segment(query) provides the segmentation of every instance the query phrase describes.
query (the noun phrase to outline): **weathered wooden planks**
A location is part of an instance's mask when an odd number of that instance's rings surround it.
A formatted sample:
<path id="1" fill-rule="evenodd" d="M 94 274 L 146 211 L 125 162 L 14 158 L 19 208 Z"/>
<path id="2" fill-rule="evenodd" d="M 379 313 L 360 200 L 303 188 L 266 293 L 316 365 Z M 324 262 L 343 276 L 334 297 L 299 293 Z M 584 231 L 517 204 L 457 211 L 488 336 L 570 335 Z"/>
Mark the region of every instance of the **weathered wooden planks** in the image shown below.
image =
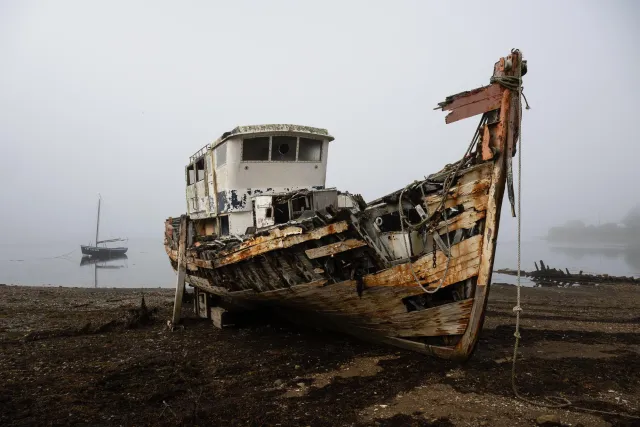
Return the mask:
<path id="1" fill-rule="evenodd" d="M 486 211 L 476 211 L 475 209 L 471 209 L 465 211 L 453 218 L 448 219 L 446 222 L 444 220 L 439 223 L 437 227 L 437 233 L 442 234 L 448 230 L 449 232 L 454 231 L 460 229 L 466 229 L 471 228 L 480 220 L 486 217 Z"/>
<path id="2" fill-rule="evenodd" d="M 466 299 L 418 311 L 399 313 L 387 316 L 368 318 L 362 315 L 349 322 L 358 327 L 393 337 L 419 337 L 430 336 L 459 335 L 465 332 L 473 303 L 473 299 Z"/>
<path id="3" fill-rule="evenodd" d="M 445 207 L 448 208 L 460 205 L 463 205 L 465 210 L 475 209 L 477 211 L 486 211 L 487 196 L 491 182 L 492 162 L 487 162 L 481 168 L 475 169 L 467 174 L 459 178 L 458 182 L 449 189 L 449 193 L 445 200 Z M 431 195 L 424 198 L 426 204 L 429 212 L 435 211 L 439 206 L 442 199 L 442 195 Z"/>
<path id="4" fill-rule="evenodd" d="M 195 267 L 208 268 L 216 268 L 254 257 L 258 255 L 279 249 L 287 248 L 311 240 L 317 240 L 329 235 L 343 232 L 348 229 L 348 224 L 344 221 L 339 222 L 315 229 L 307 233 L 302 234 L 294 233 L 285 233 L 283 237 L 273 237 L 267 240 L 263 240 L 259 243 L 236 251 L 211 261 L 190 257 L 187 261 L 195 271 Z M 175 261 L 177 258 L 177 251 L 166 249 L 170 258 Z M 293 229 L 298 227 L 289 227 Z"/>
<path id="5" fill-rule="evenodd" d="M 347 230 L 349 225 L 344 221 L 318 228 L 304 234 L 290 235 L 265 241 L 247 248 L 242 249 L 225 256 L 212 261 L 212 266 L 215 268 L 234 263 L 268 252 L 279 249 L 287 248 L 311 240 L 316 240 L 329 235 L 343 232 Z"/>
<path id="6" fill-rule="evenodd" d="M 444 286 L 466 279 L 461 277 L 469 275 L 475 275 L 480 262 L 479 258 L 482 245 L 482 236 L 478 235 L 465 240 L 451 247 L 451 257 L 448 274 L 443 284 Z M 415 286 L 419 288 L 411 271 L 410 265 L 407 263 L 398 265 L 374 274 L 365 276 L 363 280 L 366 286 Z M 439 250 L 436 254 L 436 268 L 432 266 L 433 259 L 431 254 L 424 255 L 413 263 L 413 270 L 421 283 L 434 287 L 441 278 L 446 268 L 447 256 Z"/>
<path id="7" fill-rule="evenodd" d="M 247 300 L 260 301 L 286 307 L 306 310 L 329 316 L 339 325 L 348 324 L 352 326 L 391 336 L 403 336 L 407 337 L 422 336 L 456 335 L 464 333 L 473 301 L 469 299 L 419 311 L 407 312 L 407 308 L 402 302 L 402 298 L 422 292 L 421 290 L 409 290 L 401 288 L 385 287 L 367 288 L 360 297 L 355 291 L 355 281 L 347 281 L 322 287 L 325 281 L 318 281 L 289 288 L 259 293 L 253 292 L 231 292 L 229 296 Z"/>
<path id="8" fill-rule="evenodd" d="M 502 88 L 496 83 L 491 85 L 479 88 L 472 91 L 466 92 L 450 97 L 452 99 L 441 107 L 443 111 L 452 111 L 444 118 L 447 124 L 493 110 L 498 109 L 501 103 Z"/>
<path id="9" fill-rule="evenodd" d="M 356 239 L 346 239 L 348 240 L 333 243 L 322 247 L 309 249 L 305 251 L 305 253 L 309 259 L 314 259 L 333 255 L 353 249 L 367 245 L 364 241 Z"/>

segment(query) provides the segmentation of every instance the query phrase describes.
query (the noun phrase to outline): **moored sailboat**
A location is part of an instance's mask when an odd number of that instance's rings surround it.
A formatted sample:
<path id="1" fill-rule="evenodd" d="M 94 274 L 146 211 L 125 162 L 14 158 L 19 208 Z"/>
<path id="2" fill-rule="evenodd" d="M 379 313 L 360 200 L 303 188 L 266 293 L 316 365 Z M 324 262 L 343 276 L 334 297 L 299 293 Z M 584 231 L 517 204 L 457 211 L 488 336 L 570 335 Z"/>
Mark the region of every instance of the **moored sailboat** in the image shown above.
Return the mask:
<path id="1" fill-rule="evenodd" d="M 128 248 L 124 247 L 107 247 L 106 244 L 123 241 L 127 239 L 115 238 L 116 239 L 99 240 L 101 196 L 99 194 L 98 201 L 95 244 L 96 245 L 81 245 L 81 251 L 83 255 L 95 258 L 105 259 L 121 257 L 127 252 Z"/>

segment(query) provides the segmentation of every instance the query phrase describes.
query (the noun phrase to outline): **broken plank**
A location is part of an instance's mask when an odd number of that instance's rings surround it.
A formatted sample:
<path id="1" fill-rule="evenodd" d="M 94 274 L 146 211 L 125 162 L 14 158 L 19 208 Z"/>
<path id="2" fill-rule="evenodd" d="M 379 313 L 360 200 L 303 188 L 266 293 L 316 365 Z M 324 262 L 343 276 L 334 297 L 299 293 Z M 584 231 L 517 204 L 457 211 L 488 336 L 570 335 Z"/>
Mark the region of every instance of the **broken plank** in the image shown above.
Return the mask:
<path id="1" fill-rule="evenodd" d="M 497 84 L 488 85 L 463 94 L 456 95 L 454 100 L 441 108 L 445 111 L 451 111 L 444 120 L 447 124 L 490 111 L 498 109 L 501 104 L 502 93 L 505 89 Z"/>
<path id="2" fill-rule="evenodd" d="M 347 239 L 347 240 L 334 243 L 324 246 L 318 248 L 314 248 L 306 250 L 305 253 L 309 259 L 314 259 L 322 257 L 330 256 L 353 249 L 361 247 L 366 246 L 366 242 L 356 239 Z"/>
<path id="3" fill-rule="evenodd" d="M 260 255 L 274 250 L 286 248 L 311 240 L 317 240 L 328 235 L 340 233 L 346 231 L 348 228 L 346 221 L 339 222 L 315 229 L 305 234 L 291 235 L 267 241 L 232 253 L 212 261 L 212 266 L 215 268 L 234 263 Z"/>
<path id="4" fill-rule="evenodd" d="M 436 254 L 436 268 L 432 266 L 433 259 L 431 254 L 427 254 L 421 257 L 413 263 L 413 273 L 411 271 L 409 263 L 401 264 L 374 274 L 365 276 L 363 279 L 366 286 L 417 286 L 415 279 L 413 275 L 414 272 L 422 284 L 427 284 L 439 280 L 446 268 L 447 256 L 438 251 Z M 482 236 L 478 235 L 462 241 L 456 245 L 451 246 L 451 259 L 449 265 L 449 271 L 455 271 L 459 267 L 472 267 L 478 265 L 478 260 L 482 246 Z M 450 283 L 449 277 L 445 280 Z"/>
<path id="5" fill-rule="evenodd" d="M 437 234 L 443 234 L 448 230 L 449 232 L 461 229 L 468 229 L 473 227 L 479 220 L 483 219 L 486 215 L 486 211 L 476 211 L 475 209 L 471 209 L 465 211 L 458 215 L 453 218 L 449 219 L 445 222 L 444 220 L 439 223 L 437 227 Z"/>

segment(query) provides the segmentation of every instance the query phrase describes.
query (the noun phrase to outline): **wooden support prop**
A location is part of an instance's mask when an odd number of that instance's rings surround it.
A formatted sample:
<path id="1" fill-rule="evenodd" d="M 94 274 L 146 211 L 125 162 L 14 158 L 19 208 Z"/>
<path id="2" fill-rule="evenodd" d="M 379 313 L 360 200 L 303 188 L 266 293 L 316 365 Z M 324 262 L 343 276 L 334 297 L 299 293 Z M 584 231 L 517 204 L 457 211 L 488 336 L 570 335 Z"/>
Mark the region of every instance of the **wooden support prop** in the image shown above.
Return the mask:
<path id="1" fill-rule="evenodd" d="M 534 261 L 534 266 L 535 264 L 536 271 L 539 271 L 539 268 L 537 262 Z"/>
<path id="2" fill-rule="evenodd" d="M 172 320 L 172 325 L 179 324 L 182 305 L 182 301 L 185 288 L 186 262 L 185 256 L 187 240 L 188 216 L 182 214 L 180 224 L 179 249 L 178 249 L 176 290 L 175 294 L 174 305 Z"/>

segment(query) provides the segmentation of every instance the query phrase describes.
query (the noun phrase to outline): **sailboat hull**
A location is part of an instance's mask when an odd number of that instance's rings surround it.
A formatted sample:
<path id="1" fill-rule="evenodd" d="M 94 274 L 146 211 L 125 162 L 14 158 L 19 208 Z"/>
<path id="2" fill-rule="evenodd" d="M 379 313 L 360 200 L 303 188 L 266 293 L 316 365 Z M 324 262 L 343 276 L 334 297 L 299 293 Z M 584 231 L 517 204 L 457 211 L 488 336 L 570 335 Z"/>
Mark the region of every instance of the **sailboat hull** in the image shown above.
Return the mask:
<path id="1" fill-rule="evenodd" d="M 83 255 L 92 256 L 90 257 L 105 259 L 119 257 L 123 255 L 127 252 L 128 248 L 121 247 L 115 248 L 102 247 L 88 246 L 81 246 L 81 251 Z"/>

